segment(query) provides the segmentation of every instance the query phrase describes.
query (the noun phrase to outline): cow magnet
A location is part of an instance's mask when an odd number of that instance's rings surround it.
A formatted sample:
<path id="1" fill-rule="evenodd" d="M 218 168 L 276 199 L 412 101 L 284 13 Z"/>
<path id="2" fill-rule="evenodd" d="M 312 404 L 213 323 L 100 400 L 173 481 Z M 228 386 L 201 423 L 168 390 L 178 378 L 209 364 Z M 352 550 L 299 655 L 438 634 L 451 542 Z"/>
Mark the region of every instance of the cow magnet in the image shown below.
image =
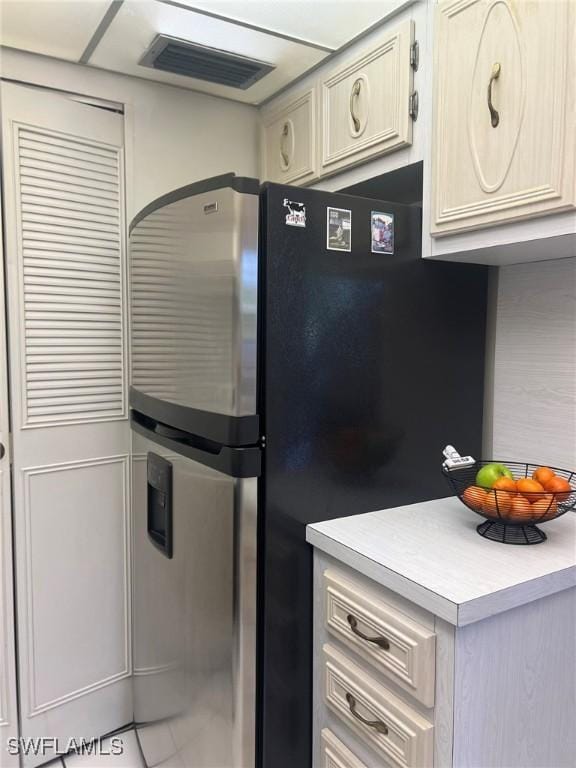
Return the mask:
<path id="1" fill-rule="evenodd" d="M 283 205 L 288 211 L 285 220 L 286 225 L 300 227 L 306 227 L 306 208 L 303 203 L 287 200 L 289 199 L 284 199 Z"/>

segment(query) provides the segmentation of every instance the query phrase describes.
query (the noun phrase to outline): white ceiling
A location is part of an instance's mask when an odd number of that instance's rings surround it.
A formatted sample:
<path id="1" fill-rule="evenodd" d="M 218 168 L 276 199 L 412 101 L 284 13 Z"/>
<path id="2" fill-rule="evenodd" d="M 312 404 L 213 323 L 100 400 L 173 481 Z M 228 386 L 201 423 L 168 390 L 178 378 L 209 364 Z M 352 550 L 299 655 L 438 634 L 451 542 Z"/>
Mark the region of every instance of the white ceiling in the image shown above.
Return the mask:
<path id="1" fill-rule="evenodd" d="M 125 74 L 137 76 L 254 104 L 261 102 L 321 61 L 332 52 L 376 23 L 399 5 L 399 0 L 113 0 L 0 0 L 0 40 L 2 45 L 73 61 Z M 275 70 L 245 90 L 237 89 L 141 66 L 139 62 L 158 33 L 239 54 L 274 65 Z"/>
<path id="2" fill-rule="evenodd" d="M 314 65 L 327 55 L 324 51 L 268 34 L 160 2 L 143 2 L 139 0 L 126 0 L 90 59 L 91 64 L 103 68 L 146 77 L 163 82 L 175 84 L 249 103 L 257 103 L 282 87 Z M 170 35 L 214 48 L 229 50 L 239 54 L 277 65 L 276 69 L 245 91 L 139 66 L 139 61 L 158 33 Z"/>
<path id="3" fill-rule="evenodd" d="M 273 31 L 334 49 L 338 48 L 380 20 L 394 7 L 398 7 L 398 0 L 177 0 L 180 4 L 262 27 Z"/>
<path id="4" fill-rule="evenodd" d="M 87 0 L 80 2 L 76 0 L 0 0 L 0 39 L 3 45 L 67 60 L 78 61 L 110 4 L 110 0 Z"/>

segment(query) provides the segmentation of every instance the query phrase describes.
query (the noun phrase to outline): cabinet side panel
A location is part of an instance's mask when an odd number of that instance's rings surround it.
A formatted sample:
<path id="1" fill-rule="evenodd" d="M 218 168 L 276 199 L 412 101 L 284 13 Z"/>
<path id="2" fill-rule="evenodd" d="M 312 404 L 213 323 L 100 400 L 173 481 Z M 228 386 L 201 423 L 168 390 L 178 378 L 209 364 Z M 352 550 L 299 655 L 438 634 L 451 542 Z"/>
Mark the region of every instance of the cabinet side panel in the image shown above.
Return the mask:
<path id="1" fill-rule="evenodd" d="M 435 732 L 434 749 L 434 768 L 451 768 L 453 764 L 454 704 L 454 663 L 455 627 L 441 619 L 435 618 L 436 644 L 436 680 L 434 719 Z"/>
<path id="2" fill-rule="evenodd" d="M 484 454 L 503 460 L 527 456 L 529 460 L 561 467 L 576 467 L 576 303 L 573 298 L 576 281 L 576 258 L 539 263 L 512 265 L 499 270 L 495 328 L 493 410 L 493 451 Z"/>
<path id="3" fill-rule="evenodd" d="M 459 768 L 499 768 L 568 768 L 572 766 L 576 749 L 576 732 L 573 726 L 576 716 L 576 647 L 573 630 L 576 623 L 576 588 L 572 588 L 463 628 L 456 633 L 455 656 L 454 743 L 453 764 Z"/>

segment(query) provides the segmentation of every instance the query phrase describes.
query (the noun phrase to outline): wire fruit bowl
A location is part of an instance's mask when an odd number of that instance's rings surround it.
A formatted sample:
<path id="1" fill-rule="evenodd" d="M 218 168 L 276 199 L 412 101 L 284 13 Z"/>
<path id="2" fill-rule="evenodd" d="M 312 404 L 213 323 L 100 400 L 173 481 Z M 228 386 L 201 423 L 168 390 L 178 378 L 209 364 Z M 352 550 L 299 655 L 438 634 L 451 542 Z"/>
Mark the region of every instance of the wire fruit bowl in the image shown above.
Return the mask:
<path id="1" fill-rule="evenodd" d="M 536 525 L 552 520 L 576 508 L 576 489 L 573 482 L 576 472 L 550 467 L 556 476 L 564 479 L 572 486 L 571 491 L 554 492 L 548 491 L 515 491 L 481 487 L 476 484 L 476 475 L 481 468 L 489 464 L 500 463 L 505 465 L 512 473 L 514 481 L 532 477 L 533 473 L 542 466 L 530 463 L 486 461 L 482 460 L 469 466 L 450 469 L 443 465 L 442 472 L 455 493 L 465 506 L 487 519 L 476 528 L 479 534 L 491 540 L 511 544 L 534 544 L 544 542 L 548 536 Z"/>

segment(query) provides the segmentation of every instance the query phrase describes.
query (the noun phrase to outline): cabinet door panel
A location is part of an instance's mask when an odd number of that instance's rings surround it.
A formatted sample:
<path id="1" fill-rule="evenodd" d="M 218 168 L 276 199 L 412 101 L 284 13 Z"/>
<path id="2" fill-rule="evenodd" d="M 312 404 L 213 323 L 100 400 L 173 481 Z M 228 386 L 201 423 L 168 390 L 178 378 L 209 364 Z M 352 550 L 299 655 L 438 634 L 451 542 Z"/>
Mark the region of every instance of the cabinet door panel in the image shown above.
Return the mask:
<path id="1" fill-rule="evenodd" d="M 322 764 L 321 768 L 366 768 L 365 764 L 358 759 L 350 749 L 327 728 L 324 728 L 321 733 L 322 739 Z"/>
<path id="2" fill-rule="evenodd" d="M 432 765 L 433 741 L 433 724 L 369 676 L 346 656 L 328 644 L 323 647 L 324 657 L 323 681 L 325 701 L 329 708 L 356 734 L 385 760 L 386 764 L 394 768 L 423 768 Z"/>
<path id="3" fill-rule="evenodd" d="M 437 10 L 435 36 L 435 75 L 433 165 L 433 234 L 469 229 L 570 207 L 574 202 L 574 132 L 567 119 L 574 97 L 572 90 L 573 67 L 569 36 L 571 9 L 567 1 L 524 0 L 521 4 L 503 0 L 445 0 Z"/>
<path id="4" fill-rule="evenodd" d="M 330 173 L 346 165 L 351 165 L 410 144 L 412 140 L 412 120 L 409 114 L 409 99 L 413 83 L 410 61 L 410 48 L 414 34 L 414 23 L 409 20 L 389 31 L 377 47 L 370 50 L 354 60 L 333 70 L 322 82 L 322 149 L 321 160 L 322 174 Z"/>
<path id="5" fill-rule="evenodd" d="M 285 183 L 289 183 L 309 181 L 316 177 L 315 129 L 316 111 L 315 89 L 310 89 L 264 116 L 262 127 L 262 174 L 263 180 Z"/>
<path id="6" fill-rule="evenodd" d="M 434 705 L 435 661 L 435 633 L 398 611 L 384 601 L 377 592 L 372 591 L 360 582 L 354 582 L 342 576 L 338 571 L 330 569 L 324 572 L 324 584 L 326 604 L 326 626 L 331 633 L 402 688 L 429 707 Z M 385 647 L 372 641 L 370 637 L 380 637 L 387 643 Z"/>

